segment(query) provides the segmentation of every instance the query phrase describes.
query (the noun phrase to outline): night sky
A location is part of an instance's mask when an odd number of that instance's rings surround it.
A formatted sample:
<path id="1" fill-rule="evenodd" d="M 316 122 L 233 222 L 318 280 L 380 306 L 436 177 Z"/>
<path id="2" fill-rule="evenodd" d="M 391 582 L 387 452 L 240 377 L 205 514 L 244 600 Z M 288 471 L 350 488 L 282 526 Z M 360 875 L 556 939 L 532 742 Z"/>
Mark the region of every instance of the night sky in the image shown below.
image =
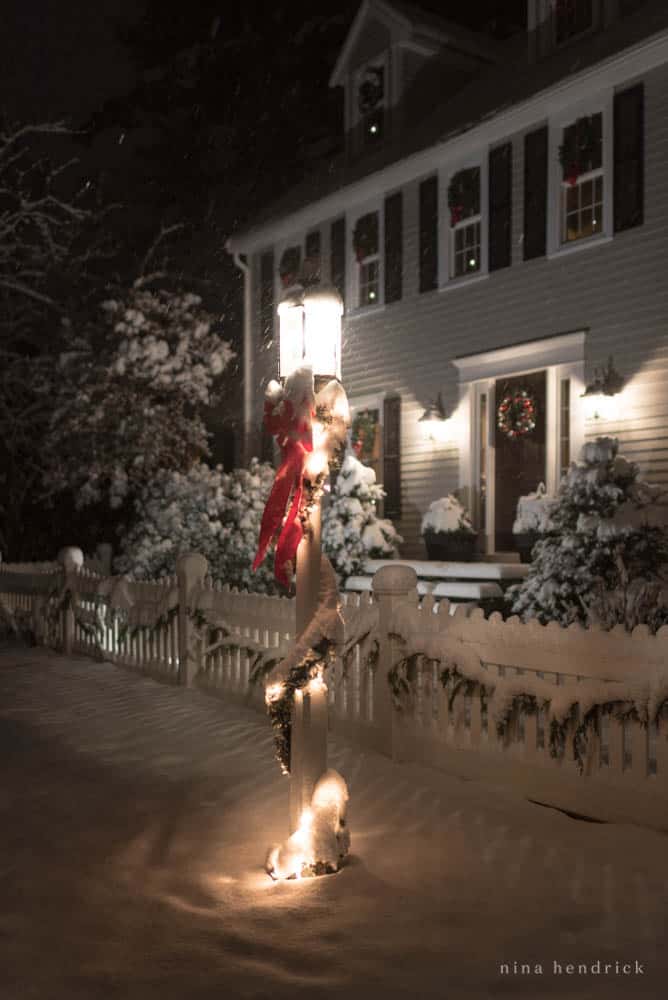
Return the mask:
<path id="1" fill-rule="evenodd" d="M 0 53 L 0 103 L 11 117 L 25 120 L 41 118 L 67 118 L 80 124 L 108 98 L 130 91 L 137 79 L 128 53 L 119 39 L 119 29 L 138 20 L 146 4 L 135 0 L 26 0 L 5 0 Z M 276 33 L 277 20 L 284 32 L 276 38 L 277 44 L 286 45 L 310 16 L 339 14 L 341 42 L 358 6 L 358 2 L 307 4 L 299 2 L 272 7 L 273 19 L 267 20 L 267 4 L 250 1 L 243 5 L 245 15 L 262 31 L 265 22 L 267 32 Z M 488 0 L 469 5 L 450 0 L 419 5 L 472 27 L 482 28 L 500 15 L 515 21 L 522 17 L 525 0 L 508 0 L 504 3 Z M 236 9 L 206 1 L 196 5 L 197 15 L 203 10 L 215 16 L 216 7 L 223 15 L 223 29 L 235 30 L 234 19 L 240 16 Z"/>

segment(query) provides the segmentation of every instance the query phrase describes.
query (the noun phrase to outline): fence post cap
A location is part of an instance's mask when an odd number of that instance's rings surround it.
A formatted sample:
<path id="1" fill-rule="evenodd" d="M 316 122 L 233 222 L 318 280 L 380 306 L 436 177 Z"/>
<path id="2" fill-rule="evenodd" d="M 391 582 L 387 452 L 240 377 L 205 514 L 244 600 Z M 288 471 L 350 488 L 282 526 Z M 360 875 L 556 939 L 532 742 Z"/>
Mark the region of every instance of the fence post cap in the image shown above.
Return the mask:
<path id="1" fill-rule="evenodd" d="M 379 595 L 406 594 L 417 588 L 417 574 L 413 568 L 404 564 L 399 563 L 395 566 L 384 566 L 375 573 L 372 583 L 373 594 Z"/>
<path id="2" fill-rule="evenodd" d="M 77 569 L 81 569 L 84 564 L 84 555 L 82 549 L 74 546 L 67 546 L 60 549 L 57 556 L 57 562 L 61 564 L 66 571 L 70 572 Z"/>
<path id="3" fill-rule="evenodd" d="M 208 571 L 208 562 L 205 556 L 199 553 L 190 552 L 182 554 L 178 557 L 176 567 L 177 575 L 189 577 L 195 579 L 204 579 Z"/>

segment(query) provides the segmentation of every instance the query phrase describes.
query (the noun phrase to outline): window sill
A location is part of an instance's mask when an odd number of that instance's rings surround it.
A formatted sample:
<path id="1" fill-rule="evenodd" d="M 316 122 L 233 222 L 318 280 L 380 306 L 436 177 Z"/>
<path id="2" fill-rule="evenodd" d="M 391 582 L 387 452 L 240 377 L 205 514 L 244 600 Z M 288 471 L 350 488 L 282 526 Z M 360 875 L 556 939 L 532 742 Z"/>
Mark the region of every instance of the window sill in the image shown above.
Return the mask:
<path id="1" fill-rule="evenodd" d="M 350 311 L 346 312 L 346 318 L 351 319 L 366 317 L 372 315 L 383 312 L 387 306 L 383 303 L 377 305 L 357 307 Z"/>
<path id="2" fill-rule="evenodd" d="M 555 250 L 548 251 L 547 259 L 555 259 L 612 242 L 613 236 L 602 234 L 561 245 Z"/>
<path id="3" fill-rule="evenodd" d="M 457 289 L 474 285 L 489 278 L 489 272 L 468 276 L 464 276 L 457 278 L 448 280 L 446 284 L 442 285 L 438 288 L 438 292 L 444 292 L 453 291 Z"/>

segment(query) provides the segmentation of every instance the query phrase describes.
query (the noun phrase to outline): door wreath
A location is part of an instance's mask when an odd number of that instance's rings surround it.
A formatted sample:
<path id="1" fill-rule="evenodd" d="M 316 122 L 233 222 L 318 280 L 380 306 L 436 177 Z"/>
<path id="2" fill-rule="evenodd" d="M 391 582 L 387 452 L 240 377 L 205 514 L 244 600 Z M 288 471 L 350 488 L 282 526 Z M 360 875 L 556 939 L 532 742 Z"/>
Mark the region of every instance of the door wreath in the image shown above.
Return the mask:
<path id="1" fill-rule="evenodd" d="M 497 415 L 497 424 L 499 429 L 508 437 L 512 439 L 521 437 L 533 431 L 536 426 L 536 402 L 534 397 L 527 389 L 519 389 L 505 395 L 498 406 Z"/>

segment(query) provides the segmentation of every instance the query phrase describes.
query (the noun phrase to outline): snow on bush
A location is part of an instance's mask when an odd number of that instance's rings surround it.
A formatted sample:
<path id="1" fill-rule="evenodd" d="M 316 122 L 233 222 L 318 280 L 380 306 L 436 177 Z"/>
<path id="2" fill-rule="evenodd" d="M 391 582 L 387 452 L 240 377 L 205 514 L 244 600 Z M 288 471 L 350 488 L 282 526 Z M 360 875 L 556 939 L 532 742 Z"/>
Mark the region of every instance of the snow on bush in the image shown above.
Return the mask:
<path id="1" fill-rule="evenodd" d="M 123 298 L 103 302 L 101 323 L 80 333 L 73 330 L 67 350 L 61 354 L 57 382 L 57 396 L 49 443 L 53 464 L 46 479 L 51 487 L 74 490 L 79 508 L 106 499 L 113 509 L 136 496 L 165 469 L 187 471 L 193 461 L 208 454 L 208 437 L 201 409 L 216 401 L 216 380 L 234 355 L 229 345 L 214 330 L 215 318 L 204 309 L 199 295 L 181 294 L 162 289 L 150 290 L 136 283 Z"/>
<path id="2" fill-rule="evenodd" d="M 518 534 L 533 532 L 541 533 L 549 529 L 550 515 L 557 498 L 547 496 L 546 488 L 544 483 L 540 483 L 535 492 L 519 497 L 517 507 L 516 518 L 513 525 L 513 533 Z"/>
<path id="3" fill-rule="evenodd" d="M 466 533 L 475 533 L 472 524 L 465 508 L 453 494 L 449 494 L 432 502 L 428 510 L 422 517 L 421 529 L 422 535 L 429 531 L 447 533 L 462 531 Z"/>
<path id="4" fill-rule="evenodd" d="M 378 518 L 375 508 L 385 495 L 383 488 L 377 483 L 374 470 L 364 465 L 350 451 L 344 459 L 329 501 L 324 510 L 322 538 L 323 548 L 333 565 L 342 584 L 349 577 L 361 573 L 366 559 L 394 558 L 398 555 L 397 546 L 403 541 L 390 520 Z"/>
<path id="5" fill-rule="evenodd" d="M 618 454 L 618 442 L 611 438 L 600 438 L 583 446 L 580 464 L 572 464 L 561 484 L 559 494 L 551 513 L 549 528 L 534 548 L 534 558 L 527 578 L 508 592 L 513 602 L 512 610 L 526 620 L 535 618 L 542 622 L 598 624 L 608 628 L 620 622 L 630 629 L 639 624 L 646 624 L 654 630 L 668 622 L 668 507 L 659 490 L 639 481 L 637 467 Z"/>
<path id="6" fill-rule="evenodd" d="M 186 473 L 164 471 L 146 486 L 136 503 L 137 520 L 131 532 L 123 539 L 121 556 L 116 560 L 115 569 L 139 579 L 150 579 L 174 574 L 178 555 L 189 551 L 201 553 L 209 561 L 209 572 L 213 578 L 240 588 L 269 594 L 277 590 L 270 561 L 253 574 L 251 568 L 258 542 L 261 518 L 274 476 L 272 465 L 253 459 L 248 469 L 237 469 L 228 474 L 219 467 L 213 468 L 199 461 Z"/>

